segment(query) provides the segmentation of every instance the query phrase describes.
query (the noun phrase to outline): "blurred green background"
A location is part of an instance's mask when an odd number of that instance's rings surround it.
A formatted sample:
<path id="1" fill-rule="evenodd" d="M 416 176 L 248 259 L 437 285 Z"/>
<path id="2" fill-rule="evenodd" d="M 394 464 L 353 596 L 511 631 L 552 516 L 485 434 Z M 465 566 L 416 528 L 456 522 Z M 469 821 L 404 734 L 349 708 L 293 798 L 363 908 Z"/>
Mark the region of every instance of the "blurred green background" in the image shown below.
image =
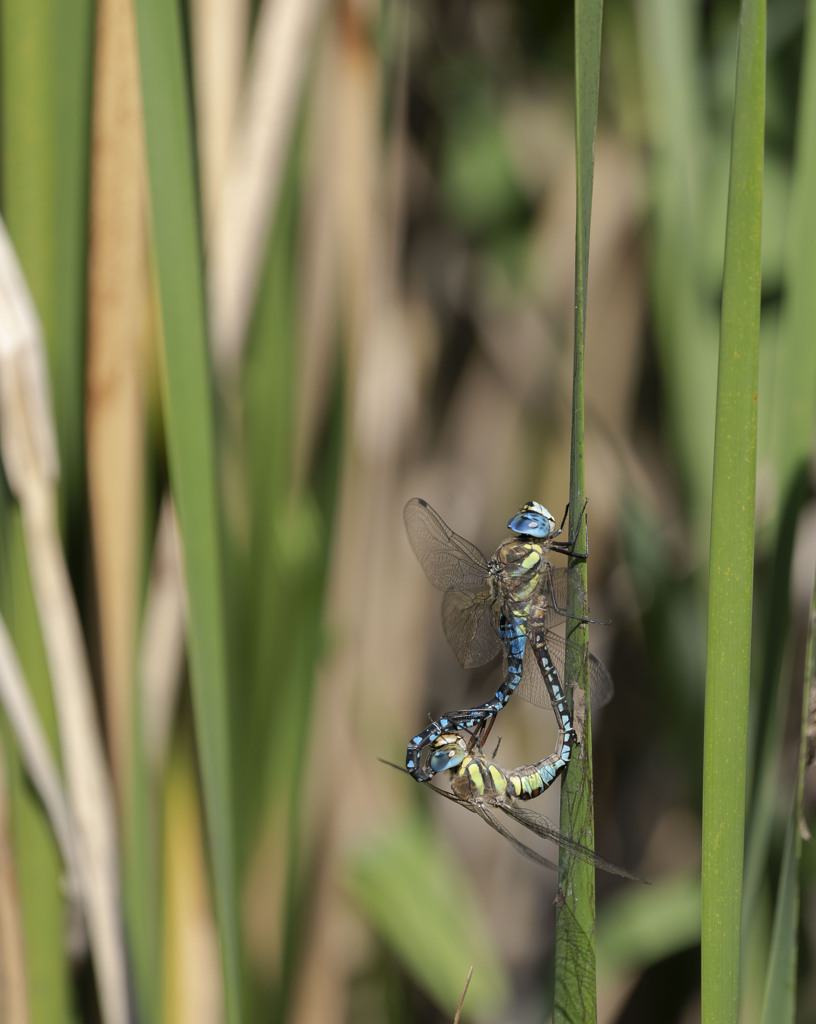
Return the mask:
<path id="1" fill-rule="evenodd" d="M 403 761 L 406 741 L 434 714 L 487 699 L 499 669 L 463 673 L 442 637 L 438 595 L 411 556 L 401 521 L 405 500 L 418 494 L 489 555 L 517 507 L 532 497 L 560 516 L 568 497 L 574 258 L 573 10 L 562 4 L 500 0 L 174 3 L 2 0 L 0 208 L 42 321 L 61 470 L 56 498 L 114 800 L 129 990 L 120 1021 L 450 1022 L 471 964 L 475 969 L 461 1019 L 480 1023 L 547 1020 L 556 878 L 527 862 L 484 825 L 378 761 Z M 616 699 L 594 719 L 597 850 L 651 880 L 651 887 L 598 877 L 599 1021 L 699 1020 L 699 886 L 707 563 L 720 302 L 739 5 L 622 0 L 606 4 L 591 244 L 586 382 L 586 479 L 590 540 L 589 583 L 592 648 L 616 678 Z M 811 4 L 784 0 L 769 9 L 752 741 L 744 936 L 744 1021 L 759 1020 L 783 830 L 792 792 L 807 619 L 816 555 L 812 473 L 816 376 L 814 246 L 816 235 L 816 55 Z M 95 1021 L 101 970 L 68 943 L 63 869 L 48 820 L 24 773 L 15 728 L 4 722 L 0 873 L 11 924 L 0 926 L 0 1019 L 12 1021 Z M 31 543 L 19 493 L 4 480 L 0 492 L 0 607 L 64 774 L 70 775 L 42 639 L 48 628 L 32 599 Z M 500 720 L 502 765 L 539 760 L 555 742 L 552 714 L 512 702 Z M 813 854 L 804 850 L 797 1019 L 815 1017 Z M 558 816 L 555 790 L 537 808 Z"/>

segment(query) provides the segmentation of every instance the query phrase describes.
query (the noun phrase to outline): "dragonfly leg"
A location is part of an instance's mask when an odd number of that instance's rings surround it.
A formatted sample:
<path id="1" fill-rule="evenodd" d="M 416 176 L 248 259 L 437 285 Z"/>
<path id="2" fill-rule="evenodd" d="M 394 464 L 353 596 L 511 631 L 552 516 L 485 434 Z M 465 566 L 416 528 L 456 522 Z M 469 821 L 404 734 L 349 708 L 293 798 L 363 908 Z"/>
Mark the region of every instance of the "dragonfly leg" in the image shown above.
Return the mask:
<path id="1" fill-rule="evenodd" d="M 471 737 L 471 745 L 478 746 L 481 740 L 489 731 L 495 716 L 501 708 L 494 700 L 477 707 L 449 713 L 433 722 L 424 730 L 409 741 L 406 754 L 406 769 L 417 781 L 424 782 L 428 780 L 438 771 L 446 769 L 433 767 L 430 761 L 434 742 L 444 733 L 468 732 Z"/>
<path id="2" fill-rule="evenodd" d="M 481 749 L 484 743 L 487 739 L 492 729 L 495 719 L 493 715 L 490 719 L 486 720 L 480 732 L 472 734 L 472 742 L 469 749 L 477 748 Z M 497 741 L 496 752 L 498 749 L 498 743 Z M 493 757 L 496 756 L 494 751 Z"/>
<path id="3" fill-rule="evenodd" d="M 566 522 L 569 510 L 569 503 L 567 503 L 563 517 L 561 522 L 557 530 L 552 533 L 548 539 L 550 542 L 563 533 L 565 522 Z"/>
<path id="4" fill-rule="evenodd" d="M 572 629 L 582 625 L 595 624 L 608 625 L 609 621 L 595 620 L 588 616 L 570 614 L 567 608 L 559 603 L 555 585 L 553 581 L 553 572 L 555 571 L 551 565 L 546 565 L 543 571 L 544 578 L 541 584 L 541 591 L 544 601 L 538 603 L 550 611 L 551 618 L 562 618 L 573 623 Z M 582 587 L 579 592 L 583 594 Z M 535 608 L 532 614 L 535 615 Z"/>
<path id="5" fill-rule="evenodd" d="M 574 551 L 579 537 L 581 524 L 581 520 L 585 515 L 585 510 L 589 499 L 585 499 L 574 534 L 567 541 L 551 543 L 550 541 L 547 546 L 551 549 L 571 557 L 584 561 L 588 558 L 588 540 L 587 543 L 587 550 L 583 553 Z M 562 532 L 569 508 L 568 504 L 560 527 L 553 536 L 557 536 Z"/>

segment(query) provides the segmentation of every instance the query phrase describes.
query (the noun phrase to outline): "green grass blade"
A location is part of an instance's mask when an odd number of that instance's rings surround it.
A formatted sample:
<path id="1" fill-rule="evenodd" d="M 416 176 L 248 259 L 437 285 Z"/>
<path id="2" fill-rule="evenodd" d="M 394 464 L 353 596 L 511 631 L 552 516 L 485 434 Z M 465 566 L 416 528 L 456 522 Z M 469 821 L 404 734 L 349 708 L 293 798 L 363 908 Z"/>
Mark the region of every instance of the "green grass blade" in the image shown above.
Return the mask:
<path id="1" fill-rule="evenodd" d="M 475 966 L 468 1001 L 484 1013 L 505 1006 L 510 986 L 495 939 L 478 910 L 478 903 L 455 861 L 418 816 L 407 819 L 402 827 L 379 832 L 360 847 L 350 864 L 346 884 L 350 894 L 385 943 L 440 1007 L 452 1016 L 469 966 Z"/>
<path id="2" fill-rule="evenodd" d="M 780 757 L 785 739 L 788 691 L 781 683 L 791 615 L 790 588 L 794 541 L 801 513 L 810 493 L 808 464 L 815 411 L 816 393 L 811 385 L 816 376 L 811 326 L 816 315 L 816 298 L 808 271 L 813 259 L 813 240 L 816 233 L 816 198 L 811 183 L 816 170 L 816 19 L 806 18 L 794 161 L 786 229 L 784 308 L 781 314 L 771 380 L 772 390 L 760 416 L 760 458 L 763 471 L 773 473 L 780 500 L 776 505 L 776 541 L 770 558 L 772 569 L 758 606 L 764 608 L 764 665 L 761 684 L 751 718 L 756 734 L 748 807 L 749 818 L 744 890 L 744 934 L 764 929 L 765 919 L 759 920 L 762 896 L 767 894 L 768 853 L 778 818 Z M 795 883 L 792 862 L 793 823 L 789 822 L 776 914 L 782 913 L 782 905 L 791 899 L 790 889 Z M 766 1000 L 766 1014 L 779 1003 L 778 987 L 773 998 Z M 769 972 L 777 973 L 773 961 L 779 955 L 772 951 Z"/>
<path id="3" fill-rule="evenodd" d="M 53 389 L 62 471 L 60 499 L 74 514 L 85 498 L 81 451 L 83 440 L 83 335 L 86 165 L 88 116 L 87 94 L 90 72 L 91 4 L 82 0 L 70 5 L 4 0 L 0 7 L 0 103 L 0 203 L 44 326 L 53 379 L 62 385 Z M 11 736 L 6 737 L 9 794 L 28 986 L 29 1020 L 34 1023 L 74 1019 L 63 931 L 65 911 L 61 863 L 47 817 L 23 772 Z M 57 741 L 52 696 L 17 514 L 8 503 L 0 512 L 0 602 L 25 670 L 32 696 L 56 753 Z"/>
<path id="4" fill-rule="evenodd" d="M 5 770 L 12 818 L 19 897 L 22 910 L 23 953 L 28 979 L 29 1017 L 31 1024 L 78 1020 L 79 1016 L 72 1008 L 69 966 L 64 954 L 65 895 L 63 888 L 63 866 L 51 826 L 43 812 L 40 800 L 24 773 L 23 765 L 3 716 L 3 742 L 7 749 Z M 54 751 L 58 749 L 57 728 L 49 677 L 29 575 L 19 512 L 4 511 L 0 536 L 3 570 L 0 574 L 0 605 L 31 691 L 32 699 Z"/>
<path id="5" fill-rule="evenodd" d="M 92 24 L 90 0 L 59 6 L 43 0 L 27 3 L 5 0 L 2 6 L 2 72 L 2 147 L 2 210 L 44 328 L 52 379 L 60 384 L 52 389 L 61 463 L 60 500 L 75 518 L 84 503 L 84 304 L 87 207 L 86 202 Z"/>
<path id="6" fill-rule="evenodd" d="M 85 354 L 86 258 L 88 239 L 88 208 L 87 197 L 90 143 L 90 104 L 94 18 L 94 6 L 90 0 L 83 0 L 73 4 L 49 6 L 50 28 L 54 58 L 54 155 L 51 167 L 55 194 L 52 266 L 54 331 L 50 346 L 54 380 L 61 382 L 54 390 L 54 404 L 61 458 L 61 488 L 63 504 L 75 528 L 79 516 L 84 516 L 86 499 L 85 454 Z"/>
<path id="7" fill-rule="evenodd" d="M 764 131 L 765 59 L 765 7 L 761 0 L 748 0 L 742 5 L 734 117 L 724 273 L 714 463 L 707 653 L 703 799 L 702 927 L 702 1022 L 726 1024 L 737 1019 L 738 1009 L 746 767 L 746 744 L 751 652 L 756 466 L 756 417 L 761 270 L 760 256 Z"/>
<path id="8" fill-rule="evenodd" d="M 763 1024 L 793 1024 L 796 1018 L 796 986 L 800 900 L 799 870 L 801 861 L 804 784 L 808 750 L 808 719 L 811 694 L 816 678 L 816 584 L 811 600 L 806 661 L 801 707 L 800 740 L 796 785 L 788 821 L 776 902 L 764 1001 L 761 1020 Z"/>
<path id="9" fill-rule="evenodd" d="M 641 0 L 636 7 L 649 149 L 653 157 L 649 181 L 654 207 L 650 257 L 657 350 L 665 390 L 664 419 L 691 507 L 692 532 L 702 553 L 708 544 L 717 320 L 710 294 L 720 283 L 701 273 L 704 252 L 709 246 L 721 251 L 721 218 L 705 214 L 705 202 L 712 190 L 705 176 L 715 142 L 706 124 L 700 74 L 699 11 L 691 5 L 665 0 Z"/>
<path id="10" fill-rule="evenodd" d="M 761 672 L 755 684 L 751 710 L 750 755 L 747 804 L 747 834 L 743 888 L 743 937 L 754 928 L 764 928 L 758 919 L 763 897 L 766 893 L 769 853 L 779 817 L 780 758 L 786 742 L 786 724 L 789 700 L 789 688 L 783 684 L 786 647 L 789 639 L 791 618 L 791 578 L 794 568 L 794 544 L 797 527 L 810 490 L 804 466 L 789 482 L 788 492 L 780 503 L 776 542 L 770 559 L 772 567 L 763 584 L 761 599 L 757 600 L 756 607 L 762 616 L 763 652 Z"/>
<path id="11" fill-rule="evenodd" d="M 769 409 L 771 444 L 767 465 L 775 472 L 778 494 L 786 494 L 797 471 L 811 460 L 814 421 L 816 417 L 816 347 L 813 343 L 813 325 L 816 320 L 816 293 L 812 281 L 816 232 L 816 190 L 812 187 L 816 176 L 816 8 L 812 2 L 805 18 L 805 35 L 802 57 L 802 74 L 796 130 L 796 147 L 787 230 L 788 241 L 785 262 L 785 306 L 781 317 L 779 355 Z"/>
<path id="12" fill-rule="evenodd" d="M 164 410 L 172 487 L 184 548 L 189 615 L 188 638 L 196 732 L 208 829 L 216 911 L 222 955 L 227 1019 L 234 1024 L 241 1020 L 239 933 L 237 919 L 235 850 L 229 738 L 221 528 L 216 466 L 212 385 L 209 369 L 200 234 L 189 101 L 179 7 L 160 0 L 140 0 L 136 7 L 155 250 L 164 336 Z"/>
<path id="13" fill-rule="evenodd" d="M 650 886 L 623 888 L 606 901 L 601 912 L 597 950 L 600 976 L 618 977 L 622 974 L 631 974 L 696 946 L 699 942 L 700 926 L 700 881 L 698 875 L 683 871 L 660 879 Z"/>
<path id="14" fill-rule="evenodd" d="M 594 145 L 597 122 L 603 0 L 584 0 L 575 7 L 576 142 L 577 201 L 576 206 L 575 315 L 572 436 L 570 490 L 570 524 L 571 536 L 579 524 L 584 497 L 584 359 L 590 227 L 594 165 Z M 595 952 L 595 883 L 594 868 L 560 851 L 560 897 L 556 914 L 556 941 L 553 1021 L 558 1023 L 597 1020 Z M 594 830 L 591 763 L 591 723 L 588 715 L 580 756 L 562 780 L 561 801 L 562 827 L 583 844 L 592 847 Z M 572 638 L 583 645 L 583 654 L 572 655 L 566 667 L 567 680 L 579 680 L 588 694 L 587 650 L 588 634 L 585 626 L 572 633 Z M 578 616 L 587 615 L 576 592 L 570 595 L 570 613 Z M 586 587 L 586 563 L 578 563 Z"/>

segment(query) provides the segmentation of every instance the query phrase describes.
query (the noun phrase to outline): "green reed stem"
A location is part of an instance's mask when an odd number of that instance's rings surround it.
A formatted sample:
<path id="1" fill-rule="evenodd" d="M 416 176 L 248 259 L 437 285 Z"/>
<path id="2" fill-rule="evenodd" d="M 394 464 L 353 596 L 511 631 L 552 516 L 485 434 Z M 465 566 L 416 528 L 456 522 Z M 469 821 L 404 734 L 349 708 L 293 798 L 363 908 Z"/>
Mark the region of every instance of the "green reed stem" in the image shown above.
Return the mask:
<path id="1" fill-rule="evenodd" d="M 797 775 L 786 830 L 775 908 L 761 1020 L 761 1024 L 792 1024 L 796 1019 L 796 982 L 799 953 L 798 941 L 801 897 L 800 880 L 805 772 L 813 755 L 812 742 L 809 738 L 809 716 L 816 678 L 816 585 L 811 599 L 804 679 L 802 694 Z"/>
<path id="2" fill-rule="evenodd" d="M 137 0 L 136 11 L 156 267 L 164 335 L 163 402 L 171 484 L 183 545 L 188 602 L 188 642 L 192 697 L 223 975 L 226 1018 L 230 1024 L 243 1020 L 241 954 L 238 915 L 235 808 L 233 798 L 227 691 L 227 644 L 224 599 L 223 544 L 215 440 L 215 422 L 205 309 L 201 231 L 198 213 L 192 127 L 180 6 L 155 0 Z"/>
<path id="3" fill-rule="evenodd" d="M 576 139 L 577 200 L 576 207 L 575 324 L 570 499 L 570 534 L 579 526 L 584 496 L 584 360 L 589 244 L 594 162 L 594 144 L 597 121 L 603 0 L 577 0 L 575 11 Z M 596 1021 L 595 932 L 595 869 L 562 850 L 560 854 L 560 889 L 557 903 L 554 999 L 554 1024 Z M 594 842 L 591 761 L 591 725 L 588 712 L 580 756 L 563 778 L 561 793 L 561 824 L 574 838 L 591 847 Z M 581 651 L 568 657 L 566 676 L 568 683 L 579 682 L 588 698 L 588 631 L 583 625 L 570 636 L 581 645 Z M 569 614 L 581 617 L 587 616 L 579 594 L 570 593 Z M 577 563 L 585 588 L 586 584 L 586 563 Z"/>
<path id="4" fill-rule="evenodd" d="M 765 57 L 765 0 L 744 0 L 741 12 L 725 253 L 713 480 L 704 749 L 702 902 L 702 1021 L 723 1024 L 738 1020 L 748 704 L 751 662 L 758 358 L 761 269 L 760 260 L 764 127 Z"/>

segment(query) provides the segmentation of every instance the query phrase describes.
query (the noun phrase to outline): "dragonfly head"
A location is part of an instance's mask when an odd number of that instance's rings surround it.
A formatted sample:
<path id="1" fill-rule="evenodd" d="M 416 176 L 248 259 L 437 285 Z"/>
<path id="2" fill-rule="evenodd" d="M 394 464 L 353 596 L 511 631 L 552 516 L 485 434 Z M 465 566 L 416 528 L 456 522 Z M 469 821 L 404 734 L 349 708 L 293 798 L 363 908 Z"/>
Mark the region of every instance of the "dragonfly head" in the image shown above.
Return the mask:
<path id="1" fill-rule="evenodd" d="M 429 768 L 435 773 L 459 767 L 467 754 L 467 746 L 465 740 L 457 733 L 443 733 L 432 742 L 432 750 L 428 762 Z"/>
<path id="2" fill-rule="evenodd" d="M 509 529 L 517 533 L 542 539 L 551 536 L 555 528 L 555 521 L 548 509 L 539 503 L 530 500 L 510 519 L 507 525 Z"/>

